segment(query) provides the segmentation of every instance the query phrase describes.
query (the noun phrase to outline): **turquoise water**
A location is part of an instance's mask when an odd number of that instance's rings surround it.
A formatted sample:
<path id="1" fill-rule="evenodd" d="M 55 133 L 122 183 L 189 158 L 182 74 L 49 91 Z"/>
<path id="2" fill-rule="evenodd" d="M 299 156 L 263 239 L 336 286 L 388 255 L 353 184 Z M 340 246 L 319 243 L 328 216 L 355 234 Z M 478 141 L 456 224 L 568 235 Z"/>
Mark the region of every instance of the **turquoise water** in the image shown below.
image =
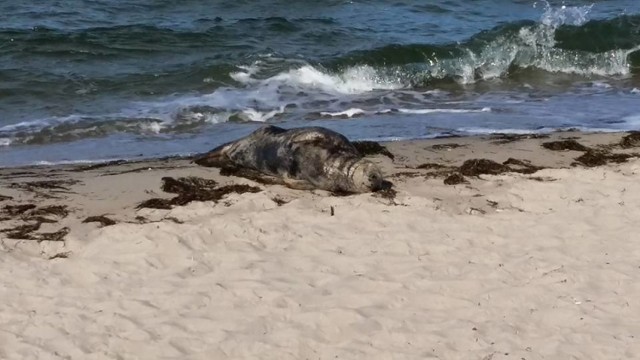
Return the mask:
<path id="1" fill-rule="evenodd" d="M 544 2 L 505 0 L 466 0 L 414 1 L 215 1 L 170 1 L 166 0 L 106 1 L 71 0 L 47 2 L 8 0 L 0 3 L 0 166 L 147 157 L 200 152 L 248 133 L 266 122 L 286 127 L 313 125 L 330 127 L 354 139 L 387 140 L 499 132 L 537 132 L 565 128 L 603 131 L 640 130 L 640 3 L 634 0 Z"/>

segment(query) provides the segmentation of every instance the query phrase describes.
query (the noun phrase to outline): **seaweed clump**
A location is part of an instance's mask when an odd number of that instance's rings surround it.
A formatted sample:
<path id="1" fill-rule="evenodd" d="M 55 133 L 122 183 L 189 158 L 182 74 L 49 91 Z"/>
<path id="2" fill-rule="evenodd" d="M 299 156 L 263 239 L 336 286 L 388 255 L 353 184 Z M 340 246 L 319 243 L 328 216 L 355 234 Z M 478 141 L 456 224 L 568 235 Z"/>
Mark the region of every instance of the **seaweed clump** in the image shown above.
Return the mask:
<path id="1" fill-rule="evenodd" d="M 154 198 L 143 201 L 139 205 L 138 203 L 137 209 L 146 208 L 161 209 L 168 210 L 172 208 L 174 204 L 173 199 Z"/>
<path id="2" fill-rule="evenodd" d="M 2 208 L 0 212 L 0 221 L 15 219 L 20 219 L 27 223 L 10 228 L 0 230 L 0 233 L 5 233 L 8 238 L 21 240 L 52 241 L 63 241 L 63 239 L 69 232 L 69 228 L 65 227 L 55 232 L 49 233 L 36 233 L 40 228 L 43 223 L 55 223 L 59 220 L 46 217 L 51 216 L 62 218 L 66 217 L 69 212 L 66 205 L 53 205 L 38 207 L 34 204 L 20 204 L 16 205 L 8 205 Z"/>
<path id="3" fill-rule="evenodd" d="M 83 220 L 82 223 L 98 222 L 103 227 L 114 225 L 117 223 L 113 220 L 103 215 L 99 215 L 97 216 L 90 216 Z"/>
<path id="4" fill-rule="evenodd" d="M 392 201 L 396 198 L 397 192 L 392 186 L 387 187 L 374 192 L 374 196 L 378 197 Z"/>
<path id="5" fill-rule="evenodd" d="M 590 148 L 579 143 L 573 139 L 567 139 L 567 140 L 547 142 L 542 144 L 542 146 L 550 150 L 558 151 L 567 150 L 580 151 L 585 153 L 578 157 L 577 157 L 572 165 L 582 165 L 588 167 L 602 166 L 611 163 L 621 163 L 625 162 L 630 158 L 639 156 L 636 154 L 625 154 L 613 153 L 607 150 L 602 150 Z M 640 146 L 640 132 L 632 132 L 622 138 L 618 144 L 620 147 L 625 148 Z"/>
<path id="6" fill-rule="evenodd" d="M 39 208 L 34 204 L 18 204 L 16 205 L 5 205 L 0 211 L 0 221 L 2 221 L 16 218 L 20 218 L 25 221 L 36 221 L 42 223 L 54 223 L 58 221 L 47 217 L 48 216 L 53 216 L 59 218 L 65 218 L 69 213 L 66 205 L 52 205 L 40 207 Z"/>
<path id="7" fill-rule="evenodd" d="M 169 177 L 164 177 L 163 180 L 162 190 L 166 192 L 178 194 L 171 199 L 155 198 L 144 201 L 137 206 L 138 209 L 143 208 L 170 209 L 174 206 L 182 206 L 194 201 L 211 201 L 218 202 L 221 198 L 230 193 L 236 193 L 240 194 L 249 192 L 254 193 L 261 191 L 259 187 L 235 184 L 218 187 L 215 181 L 211 180 L 193 177 L 185 177 L 176 179 Z"/>
<path id="8" fill-rule="evenodd" d="M 56 216 L 62 218 L 66 217 L 69 213 L 66 205 L 51 205 L 47 206 L 41 207 L 30 212 L 30 216 L 44 216 L 51 215 Z"/>
<path id="9" fill-rule="evenodd" d="M 432 149 L 435 150 L 449 150 L 458 148 L 462 147 L 466 147 L 466 145 L 463 145 L 455 143 L 447 143 L 443 144 L 436 144 L 431 146 Z"/>
<path id="10" fill-rule="evenodd" d="M 447 185 L 456 185 L 464 183 L 467 183 L 467 181 L 463 175 L 459 173 L 453 173 L 444 179 L 444 184 Z"/>
<path id="11" fill-rule="evenodd" d="M 615 154 L 603 151 L 590 150 L 575 159 L 576 163 L 573 164 L 579 164 L 588 167 L 593 167 L 605 165 L 610 162 L 617 163 L 621 163 L 626 162 L 630 158 L 636 156 L 631 154 Z"/>
<path id="12" fill-rule="evenodd" d="M 532 165 L 529 161 L 525 160 L 521 160 L 513 158 L 509 158 L 502 164 L 510 166 L 510 171 L 525 174 L 531 174 L 536 172 L 539 170 L 543 169 L 543 167 Z"/>
<path id="13" fill-rule="evenodd" d="M 32 224 L 25 224 L 13 227 L 13 228 L 4 229 L 0 230 L 0 232 L 6 233 L 7 237 L 13 239 L 22 239 L 29 240 L 32 233 L 36 231 L 40 228 L 41 224 L 40 221 Z"/>
<path id="14" fill-rule="evenodd" d="M 454 172 L 458 171 L 458 167 L 449 166 L 436 163 L 424 163 L 415 167 L 415 169 L 428 170 L 428 172 L 425 176 L 426 179 L 433 178 L 441 178 L 450 176 Z M 412 176 L 414 173 L 410 173 Z M 415 173 L 417 175 L 420 173 Z"/>
<path id="15" fill-rule="evenodd" d="M 32 234 L 32 239 L 30 240 L 35 240 L 39 242 L 46 241 L 64 241 L 64 237 L 71 231 L 68 227 L 63 227 L 63 228 L 55 232 L 46 233 Z"/>
<path id="16" fill-rule="evenodd" d="M 68 227 L 64 227 L 57 231 L 46 233 L 35 233 L 35 231 L 39 230 L 42 222 L 36 222 L 32 224 L 26 224 L 7 229 L 0 230 L 0 232 L 4 232 L 8 238 L 20 240 L 32 240 L 40 242 L 45 241 L 64 241 L 64 237 L 71 231 Z"/>
<path id="17" fill-rule="evenodd" d="M 627 148 L 638 147 L 640 146 L 640 132 L 632 132 L 627 135 L 623 137 L 620 141 L 619 145 L 623 148 Z"/>
<path id="18" fill-rule="evenodd" d="M 437 170 L 441 169 L 448 168 L 448 166 L 436 163 L 424 163 L 417 166 L 416 165 L 416 169 L 431 170 Z"/>
<path id="19" fill-rule="evenodd" d="M 216 188 L 217 184 L 216 180 L 193 177 L 183 177 L 176 180 L 176 179 L 169 177 L 163 177 L 162 179 L 163 183 L 161 188 L 164 192 L 177 194 L 190 193 L 198 194 L 204 192 L 210 192 Z"/>
<path id="20" fill-rule="evenodd" d="M 508 172 L 512 172 L 526 174 L 531 174 L 543 168 L 541 167 L 532 165 L 531 162 L 510 158 L 502 163 L 500 163 L 487 159 L 471 159 L 466 161 L 454 172 L 447 173 L 444 182 L 447 185 L 455 185 L 468 182 L 464 176 L 497 175 Z"/>
<path id="21" fill-rule="evenodd" d="M 570 150 L 577 151 L 586 151 L 591 150 L 586 146 L 582 145 L 573 139 L 564 140 L 547 142 L 542 143 L 543 147 L 549 150 L 556 151 Z"/>
<path id="22" fill-rule="evenodd" d="M 492 135 L 493 143 L 500 145 L 528 139 L 540 139 L 547 138 L 550 136 L 546 134 L 516 134 L 500 133 Z"/>
<path id="23" fill-rule="evenodd" d="M 3 208 L 3 212 L 8 215 L 11 216 L 17 216 L 35 208 L 36 208 L 36 205 L 32 204 L 20 204 L 18 205 L 7 205 Z"/>
<path id="24" fill-rule="evenodd" d="M 70 186 L 79 183 L 79 180 L 68 179 L 66 180 L 46 180 L 40 181 L 18 182 L 10 183 L 8 187 L 25 191 L 32 192 L 36 196 L 44 198 L 59 198 L 54 194 L 65 193 L 72 193 Z"/>
<path id="25" fill-rule="evenodd" d="M 78 180 L 67 179 L 69 180 L 54 180 L 34 181 L 22 183 L 11 183 L 9 187 L 12 188 L 16 188 L 31 191 L 38 189 L 55 190 L 69 191 L 70 190 L 69 186 L 73 185 L 79 182 Z"/>
<path id="26" fill-rule="evenodd" d="M 466 161 L 460 166 L 459 170 L 462 175 L 471 176 L 476 176 L 486 174 L 492 175 L 496 175 L 511 171 L 511 169 L 509 166 L 502 164 L 496 162 L 488 159 L 471 159 Z"/>
<path id="27" fill-rule="evenodd" d="M 272 201 L 278 205 L 276 206 L 282 206 L 290 202 L 278 196 L 275 196 L 271 198 Z"/>

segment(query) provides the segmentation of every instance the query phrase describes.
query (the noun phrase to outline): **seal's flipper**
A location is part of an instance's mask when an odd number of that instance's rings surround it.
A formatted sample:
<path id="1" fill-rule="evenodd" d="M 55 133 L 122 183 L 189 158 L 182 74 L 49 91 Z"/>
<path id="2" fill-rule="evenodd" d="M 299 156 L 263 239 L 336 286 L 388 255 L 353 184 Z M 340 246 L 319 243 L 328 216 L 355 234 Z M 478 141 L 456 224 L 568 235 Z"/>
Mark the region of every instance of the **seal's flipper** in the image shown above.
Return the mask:
<path id="1" fill-rule="evenodd" d="M 211 167 L 223 167 L 230 163 L 228 158 L 220 152 L 211 152 L 195 156 L 193 162 L 200 166 Z"/>
<path id="2" fill-rule="evenodd" d="M 304 180 L 300 180 L 288 178 L 284 178 L 286 179 L 283 179 L 284 183 L 284 185 L 292 189 L 299 190 L 313 190 L 317 188 L 317 186 L 315 186 L 308 181 Z"/>
<path id="3" fill-rule="evenodd" d="M 286 185 L 283 179 L 278 177 L 266 175 L 256 170 L 234 166 L 227 166 L 220 169 L 220 175 L 225 176 L 231 176 L 242 177 L 262 184 L 269 185 Z"/>
<path id="4" fill-rule="evenodd" d="M 211 167 L 216 167 L 220 168 L 230 166 L 233 164 L 227 155 L 226 156 L 225 150 L 234 142 L 230 142 L 217 147 L 207 153 L 195 155 L 193 159 L 193 162 L 200 166 Z"/>
<path id="5" fill-rule="evenodd" d="M 241 177 L 266 185 L 283 185 L 296 190 L 312 190 L 318 188 L 306 180 L 300 180 L 267 175 L 256 170 L 252 169 L 234 166 L 230 166 L 228 167 L 223 167 L 220 171 L 220 175 L 225 176 L 232 176 Z"/>

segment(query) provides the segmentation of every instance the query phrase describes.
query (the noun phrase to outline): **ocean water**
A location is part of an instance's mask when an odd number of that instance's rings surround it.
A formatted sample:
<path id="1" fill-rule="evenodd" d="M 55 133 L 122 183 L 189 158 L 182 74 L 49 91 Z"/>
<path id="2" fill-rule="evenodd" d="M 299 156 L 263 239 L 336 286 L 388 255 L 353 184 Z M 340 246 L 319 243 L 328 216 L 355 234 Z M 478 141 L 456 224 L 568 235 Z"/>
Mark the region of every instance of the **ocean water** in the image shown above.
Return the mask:
<path id="1" fill-rule="evenodd" d="M 200 152 L 249 133 L 265 123 L 286 127 L 312 125 L 332 128 L 354 139 L 389 140 L 503 132 L 540 132 L 571 128 L 600 131 L 640 130 L 640 3 L 636 0 L 565 1 L 493 0 L 380 1 L 188 0 L 67 0 L 47 1 L 3 0 L 0 4 L 0 166 L 140 158 Z"/>

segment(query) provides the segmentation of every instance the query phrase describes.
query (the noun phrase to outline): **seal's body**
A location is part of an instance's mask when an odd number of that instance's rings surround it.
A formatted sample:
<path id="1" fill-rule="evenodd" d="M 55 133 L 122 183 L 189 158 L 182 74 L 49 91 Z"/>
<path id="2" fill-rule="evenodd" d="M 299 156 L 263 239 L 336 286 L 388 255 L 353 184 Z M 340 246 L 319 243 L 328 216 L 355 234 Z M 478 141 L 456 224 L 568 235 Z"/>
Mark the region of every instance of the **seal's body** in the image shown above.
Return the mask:
<path id="1" fill-rule="evenodd" d="M 310 189 L 317 188 L 339 193 L 355 193 L 377 191 L 383 187 L 384 180 L 381 172 L 375 164 L 363 158 L 356 148 L 342 135 L 326 128 L 316 127 L 297 128 L 288 130 L 273 126 L 267 126 L 261 128 L 244 138 L 223 145 L 196 159 L 198 165 L 226 168 L 240 168 L 253 170 L 280 180 L 279 182 L 296 189 Z"/>

